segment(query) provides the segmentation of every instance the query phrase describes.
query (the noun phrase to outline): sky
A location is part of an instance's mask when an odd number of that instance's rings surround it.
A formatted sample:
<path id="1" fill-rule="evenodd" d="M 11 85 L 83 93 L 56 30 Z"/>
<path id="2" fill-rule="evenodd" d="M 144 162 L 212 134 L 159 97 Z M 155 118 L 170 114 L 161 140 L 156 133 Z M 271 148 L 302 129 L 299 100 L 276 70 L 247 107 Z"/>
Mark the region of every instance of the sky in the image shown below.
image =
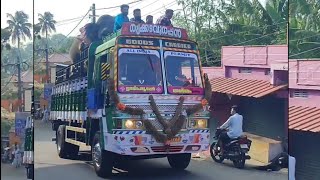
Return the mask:
<path id="1" fill-rule="evenodd" d="M 97 9 L 102 8 L 107 8 L 116 6 L 136 1 L 138 0 L 1 0 L 1 26 L 2 28 L 7 26 L 6 20 L 7 20 L 6 14 L 9 13 L 14 14 L 16 11 L 21 10 L 28 14 L 30 18 L 30 22 L 32 22 L 33 14 L 33 9 L 34 11 L 35 19 L 35 23 L 39 22 L 38 21 L 38 14 L 41 13 L 42 14 L 47 11 L 51 12 L 54 16 L 54 18 L 57 22 L 56 27 L 57 30 L 56 33 L 61 33 L 65 35 L 69 34 L 87 12 L 94 2 L 97 10 L 95 15 L 102 15 L 107 14 L 115 16 L 120 12 L 120 8 L 105 9 L 99 10 Z M 133 13 L 133 9 L 137 8 L 141 9 L 142 16 L 144 20 L 146 15 L 154 15 L 154 22 L 160 16 L 165 13 L 164 12 L 167 7 L 174 10 L 180 9 L 175 0 L 142 0 L 142 1 L 130 5 L 129 14 L 129 18 L 131 18 Z M 79 28 L 83 27 L 87 23 L 92 21 L 87 17 L 79 25 L 69 36 L 75 36 L 79 34 Z M 264 4 L 266 0 L 259 0 Z M 74 19 L 75 20 L 65 21 L 70 19 Z M 33 1 L 34 2 L 34 10 L 33 8 Z"/>

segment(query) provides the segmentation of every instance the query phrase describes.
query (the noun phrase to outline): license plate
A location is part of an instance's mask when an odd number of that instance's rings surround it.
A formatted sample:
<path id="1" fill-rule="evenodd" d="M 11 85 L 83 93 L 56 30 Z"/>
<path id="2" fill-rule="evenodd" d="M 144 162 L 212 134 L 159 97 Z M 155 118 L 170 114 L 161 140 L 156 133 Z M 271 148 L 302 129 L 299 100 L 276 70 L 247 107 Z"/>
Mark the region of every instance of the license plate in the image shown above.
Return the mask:
<path id="1" fill-rule="evenodd" d="M 246 144 L 240 144 L 240 147 L 243 148 L 248 148 L 248 145 Z"/>
<path id="2" fill-rule="evenodd" d="M 170 142 L 180 142 L 181 141 L 181 137 L 175 137 L 171 139 Z"/>

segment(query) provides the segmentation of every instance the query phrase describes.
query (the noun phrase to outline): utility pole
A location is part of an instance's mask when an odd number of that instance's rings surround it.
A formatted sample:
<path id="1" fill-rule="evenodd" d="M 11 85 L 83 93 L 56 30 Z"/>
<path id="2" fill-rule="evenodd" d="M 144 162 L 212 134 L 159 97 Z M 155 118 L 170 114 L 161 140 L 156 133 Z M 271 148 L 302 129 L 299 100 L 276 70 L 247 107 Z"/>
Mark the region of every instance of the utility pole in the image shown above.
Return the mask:
<path id="1" fill-rule="evenodd" d="M 19 104 L 18 109 L 19 112 L 22 112 L 22 90 L 21 75 L 21 65 L 20 56 L 19 58 L 20 53 L 18 53 L 17 60 L 18 77 L 18 100 Z"/>
<path id="2" fill-rule="evenodd" d="M 50 79 L 49 76 L 49 69 L 48 54 L 48 40 L 46 36 L 46 42 L 47 40 L 46 45 L 45 51 L 46 61 L 46 83 L 47 83 L 51 82 L 48 80 Z"/>
<path id="3" fill-rule="evenodd" d="M 92 23 L 96 23 L 96 10 L 94 2 L 91 8 L 92 14 Z"/>

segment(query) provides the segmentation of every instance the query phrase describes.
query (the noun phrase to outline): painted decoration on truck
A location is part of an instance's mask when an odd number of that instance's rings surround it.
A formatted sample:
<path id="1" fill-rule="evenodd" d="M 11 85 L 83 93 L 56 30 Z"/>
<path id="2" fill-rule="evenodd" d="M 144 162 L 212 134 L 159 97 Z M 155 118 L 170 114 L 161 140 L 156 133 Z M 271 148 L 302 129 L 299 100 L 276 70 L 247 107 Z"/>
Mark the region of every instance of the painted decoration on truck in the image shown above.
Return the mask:
<path id="1" fill-rule="evenodd" d="M 122 27 L 121 34 L 124 35 L 137 35 L 144 36 L 142 35 L 151 36 L 161 36 L 175 38 L 184 39 L 188 39 L 187 31 L 184 29 L 174 27 L 164 26 L 152 24 L 147 24 L 129 23 L 124 23 Z"/>

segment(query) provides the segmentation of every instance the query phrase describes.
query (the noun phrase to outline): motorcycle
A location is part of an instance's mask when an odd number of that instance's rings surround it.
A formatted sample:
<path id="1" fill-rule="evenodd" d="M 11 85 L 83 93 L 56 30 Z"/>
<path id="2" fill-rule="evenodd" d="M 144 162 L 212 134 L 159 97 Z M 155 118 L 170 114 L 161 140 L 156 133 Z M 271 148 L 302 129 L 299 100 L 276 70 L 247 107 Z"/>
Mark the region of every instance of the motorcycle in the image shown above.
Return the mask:
<path id="1" fill-rule="evenodd" d="M 217 128 L 215 134 L 215 138 L 214 136 L 215 141 L 211 144 L 210 149 L 210 153 L 213 160 L 218 163 L 223 163 L 224 159 L 228 159 L 232 161 L 235 167 L 240 169 L 244 168 L 245 162 L 248 159 L 250 159 L 250 156 L 246 154 L 249 152 L 252 141 L 247 138 L 247 136 L 242 136 L 235 139 L 231 139 L 230 141 L 223 145 L 224 146 L 222 156 L 221 153 L 221 148 L 219 144 L 217 143 L 220 138 L 221 133 L 227 131 L 224 129 Z"/>
<path id="2" fill-rule="evenodd" d="M 2 160 L 1 158 L 2 163 L 11 163 L 10 156 L 10 147 L 9 149 L 8 147 L 4 149 L 4 154 L 2 156 Z"/>

